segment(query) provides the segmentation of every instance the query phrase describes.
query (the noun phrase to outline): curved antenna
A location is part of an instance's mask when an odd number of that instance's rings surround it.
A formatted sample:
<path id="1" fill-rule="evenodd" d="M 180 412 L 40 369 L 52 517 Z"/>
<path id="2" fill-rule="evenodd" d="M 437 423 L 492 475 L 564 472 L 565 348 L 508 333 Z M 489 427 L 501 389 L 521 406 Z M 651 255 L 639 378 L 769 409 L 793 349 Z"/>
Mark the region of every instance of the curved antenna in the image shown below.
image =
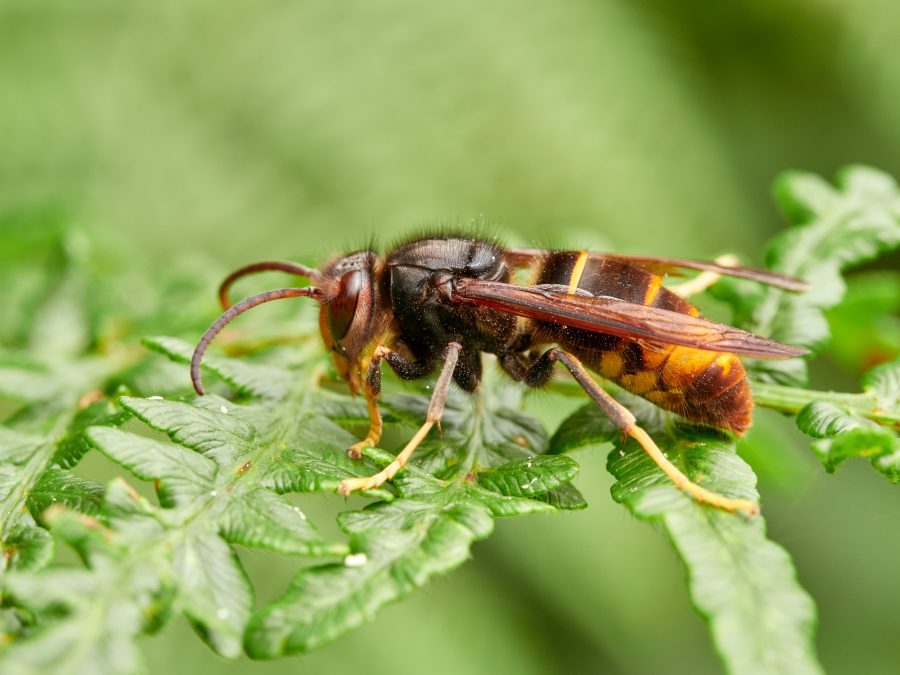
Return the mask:
<path id="1" fill-rule="evenodd" d="M 223 309 L 227 309 L 232 306 L 228 295 L 228 291 L 235 281 L 245 276 L 259 272 L 268 271 L 279 271 L 309 278 L 313 281 L 319 281 L 320 273 L 316 269 L 307 267 L 297 263 L 286 261 L 262 261 L 241 267 L 227 276 L 218 289 L 218 296 Z"/>
<path id="2" fill-rule="evenodd" d="M 270 290 L 256 295 L 251 296 L 228 308 L 206 331 L 197 345 L 192 356 L 190 366 L 191 380 L 194 388 L 199 396 L 205 393 L 201 381 L 200 366 L 207 347 L 223 328 L 230 322 L 238 316 L 258 305 L 275 300 L 298 297 L 312 297 L 318 299 L 322 295 L 316 287 L 305 287 L 303 288 L 286 288 Z"/>

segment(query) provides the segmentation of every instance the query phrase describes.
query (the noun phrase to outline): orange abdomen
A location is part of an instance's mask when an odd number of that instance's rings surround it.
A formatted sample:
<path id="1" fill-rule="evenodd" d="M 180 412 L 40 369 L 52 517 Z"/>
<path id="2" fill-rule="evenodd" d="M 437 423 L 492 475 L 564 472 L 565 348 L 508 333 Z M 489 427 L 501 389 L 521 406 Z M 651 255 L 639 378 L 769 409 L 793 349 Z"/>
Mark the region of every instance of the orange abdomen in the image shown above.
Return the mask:
<path id="1" fill-rule="evenodd" d="M 628 339 L 538 321 L 535 327 L 539 341 L 556 342 L 597 373 L 665 409 L 679 414 L 693 422 L 742 434 L 750 425 L 753 402 L 745 370 L 738 357 L 732 354 Z M 696 316 L 700 311 L 684 299 L 663 287 L 661 277 L 641 266 L 580 251 L 551 253 L 541 266 L 536 283 L 563 285 L 592 293 Z"/>

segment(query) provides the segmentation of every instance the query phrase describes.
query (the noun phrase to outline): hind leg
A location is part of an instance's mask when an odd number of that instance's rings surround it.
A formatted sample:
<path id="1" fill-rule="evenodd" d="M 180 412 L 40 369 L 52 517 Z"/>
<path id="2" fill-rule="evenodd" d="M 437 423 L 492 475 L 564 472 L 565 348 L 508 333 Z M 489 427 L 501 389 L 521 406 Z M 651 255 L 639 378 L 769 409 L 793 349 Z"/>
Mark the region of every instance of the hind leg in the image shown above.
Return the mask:
<path id="1" fill-rule="evenodd" d="M 677 488 L 688 494 L 697 501 L 727 511 L 741 511 L 749 515 L 759 514 L 759 505 L 749 500 L 729 498 L 709 490 L 693 482 L 671 462 L 659 448 L 648 433 L 636 424 L 636 419 L 632 413 L 597 384 L 586 369 L 574 355 L 554 347 L 545 353 L 533 363 L 525 377 L 525 382 L 531 386 L 540 386 L 549 380 L 555 363 L 560 362 L 569 370 L 575 379 L 598 406 L 625 435 L 635 439 L 662 471 L 670 478 Z"/>

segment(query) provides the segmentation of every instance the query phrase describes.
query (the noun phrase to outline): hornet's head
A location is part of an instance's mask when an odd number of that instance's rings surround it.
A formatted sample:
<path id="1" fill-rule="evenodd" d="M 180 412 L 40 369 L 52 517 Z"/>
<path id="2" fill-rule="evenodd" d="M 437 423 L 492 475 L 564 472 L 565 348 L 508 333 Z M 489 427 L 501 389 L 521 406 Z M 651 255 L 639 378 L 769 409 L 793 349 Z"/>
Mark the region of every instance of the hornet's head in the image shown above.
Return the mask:
<path id="1" fill-rule="evenodd" d="M 375 337 L 377 324 L 375 272 L 377 257 L 374 252 L 362 251 L 337 258 L 320 270 L 309 268 L 292 262 L 266 261 L 252 264 L 238 269 L 225 279 L 219 289 L 219 299 L 225 311 L 205 332 L 194 351 L 191 362 L 191 377 L 194 388 L 201 396 L 204 392 L 201 381 L 200 366 L 207 347 L 219 332 L 236 317 L 256 306 L 274 300 L 297 297 L 311 297 L 321 304 L 319 326 L 325 344 L 331 351 L 339 374 L 349 382 L 355 394 L 361 387 L 360 373 L 367 367 L 367 348 Z M 282 271 L 307 278 L 318 286 L 281 288 L 259 293 L 232 305 L 228 295 L 229 287 L 240 278 L 260 271 Z"/>

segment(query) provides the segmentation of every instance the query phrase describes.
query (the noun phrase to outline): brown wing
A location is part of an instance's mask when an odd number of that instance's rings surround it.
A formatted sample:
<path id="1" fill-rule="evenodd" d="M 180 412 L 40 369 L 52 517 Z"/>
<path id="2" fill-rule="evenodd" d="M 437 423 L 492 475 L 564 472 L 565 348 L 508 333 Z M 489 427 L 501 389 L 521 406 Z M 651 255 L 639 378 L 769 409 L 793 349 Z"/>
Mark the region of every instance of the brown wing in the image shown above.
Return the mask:
<path id="1" fill-rule="evenodd" d="M 642 266 L 657 274 L 677 274 L 683 269 L 714 272 L 721 275 L 746 279 L 794 292 L 804 292 L 810 288 L 806 282 L 767 270 L 740 266 L 733 267 L 720 265 L 714 262 L 651 256 L 639 256 L 616 254 L 596 253 L 595 255 L 615 259 Z M 527 267 L 545 255 L 547 251 L 536 249 L 508 249 L 506 253 L 511 264 L 515 267 Z"/>
<path id="2" fill-rule="evenodd" d="M 627 302 L 606 296 L 570 295 L 561 286 L 543 286 L 523 287 L 510 284 L 472 279 L 461 279 L 452 295 L 453 300 L 481 305 L 515 315 L 621 337 L 730 353 L 758 358 L 790 358 L 809 353 L 804 349 L 785 345 L 739 329 L 682 313 Z"/>

